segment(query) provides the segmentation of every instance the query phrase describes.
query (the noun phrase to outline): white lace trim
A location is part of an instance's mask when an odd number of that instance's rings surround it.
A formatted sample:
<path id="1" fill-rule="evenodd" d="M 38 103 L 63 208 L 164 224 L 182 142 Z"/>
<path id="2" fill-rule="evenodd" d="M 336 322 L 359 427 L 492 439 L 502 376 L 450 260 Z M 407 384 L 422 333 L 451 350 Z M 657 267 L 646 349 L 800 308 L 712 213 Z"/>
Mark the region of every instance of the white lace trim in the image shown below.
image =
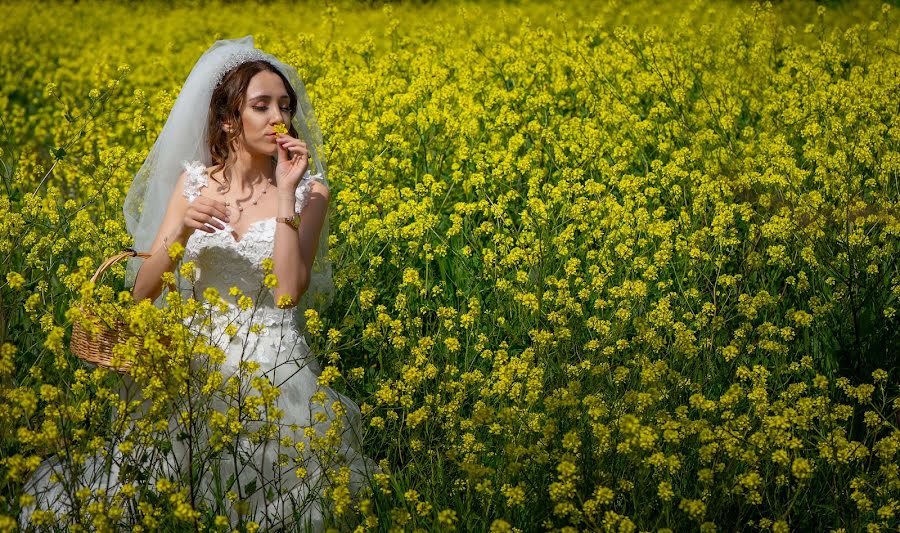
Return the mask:
<path id="1" fill-rule="evenodd" d="M 188 162 L 183 160 L 182 164 L 187 174 L 184 184 L 183 196 L 191 203 L 200 195 L 200 189 L 208 185 L 208 181 L 206 173 L 206 167 L 199 161 Z"/>
<path id="2" fill-rule="evenodd" d="M 312 174 L 307 170 L 295 191 L 295 213 L 300 214 L 303 208 L 308 204 L 310 192 L 313 180 L 316 180 L 324 183 L 323 177 L 320 173 Z"/>

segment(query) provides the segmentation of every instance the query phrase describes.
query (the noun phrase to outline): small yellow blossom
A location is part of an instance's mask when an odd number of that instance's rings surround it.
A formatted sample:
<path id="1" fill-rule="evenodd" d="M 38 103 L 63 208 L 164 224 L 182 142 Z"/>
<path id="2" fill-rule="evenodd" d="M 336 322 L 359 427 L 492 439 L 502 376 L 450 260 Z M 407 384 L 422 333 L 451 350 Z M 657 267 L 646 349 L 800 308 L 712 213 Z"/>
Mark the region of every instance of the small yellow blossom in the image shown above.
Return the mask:
<path id="1" fill-rule="evenodd" d="M 24 285 L 26 280 L 22 275 L 14 271 L 7 273 L 6 278 L 9 287 L 14 290 L 18 289 Z"/>

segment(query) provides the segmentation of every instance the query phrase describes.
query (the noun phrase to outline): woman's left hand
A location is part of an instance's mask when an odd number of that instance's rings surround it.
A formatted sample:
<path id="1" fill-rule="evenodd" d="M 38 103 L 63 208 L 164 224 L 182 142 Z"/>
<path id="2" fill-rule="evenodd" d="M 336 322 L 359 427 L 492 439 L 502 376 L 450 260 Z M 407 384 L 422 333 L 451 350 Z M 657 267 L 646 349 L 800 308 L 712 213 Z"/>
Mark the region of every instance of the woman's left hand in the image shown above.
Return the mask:
<path id="1" fill-rule="evenodd" d="M 306 143 L 287 135 L 278 133 L 276 137 L 277 151 L 277 163 L 275 172 L 276 184 L 279 189 L 293 193 L 309 166 L 309 152 Z"/>

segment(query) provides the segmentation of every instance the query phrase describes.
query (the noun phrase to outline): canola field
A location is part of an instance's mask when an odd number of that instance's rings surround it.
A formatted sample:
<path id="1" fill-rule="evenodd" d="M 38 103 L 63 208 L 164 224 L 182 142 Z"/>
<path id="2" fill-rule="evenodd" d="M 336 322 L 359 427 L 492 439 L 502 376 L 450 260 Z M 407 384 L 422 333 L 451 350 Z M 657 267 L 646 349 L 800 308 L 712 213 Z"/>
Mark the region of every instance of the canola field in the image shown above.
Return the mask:
<path id="1" fill-rule="evenodd" d="M 329 526 L 339 531 L 888 531 L 900 529 L 900 268 L 900 18 L 896 6 L 874 2 L 543 2 L 477 3 L 0 3 L 0 383 L 0 530 L 12 530 L 29 500 L 22 483 L 48 456 L 83 458 L 117 441 L 126 454 L 150 442 L 124 435 L 115 415 L 133 408 L 118 401 L 117 374 L 88 367 L 70 353 L 68 339 L 85 306 L 125 315 L 151 353 L 162 354 L 161 337 L 178 337 L 171 311 L 129 301 L 120 264 L 95 286 L 87 281 L 103 260 L 130 245 L 122 213 L 124 194 L 160 129 L 193 62 L 217 39 L 254 35 L 258 46 L 296 67 L 304 78 L 323 130 L 331 182 L 330 247 L 337 291 L 332 305 L 306 312 L 307 339 L 324 367 L 320 379 L 362 406 L 366 452 L 382 467 L 368 489 L 353 499 L 340 473 L 326 494 Z M 226 515 L 192 498 L 191 478 L 145 482 L 138 474 L 117 493 L 69 486 L 78 505 L 68 517 L 36 512 L 29 527 L 43 529 L 256 531 L 266 525 Z M 185 377 L 183 359 L 171 358 L 167 372 L 137 366 L 134 372 L 156 404 L 147 420 L 166 421 L 186 391 L 223 387 L 215 373 Z M 257 382 L 236 412 L 184 416 L 191 426 L 206 425 L 223 448 L 242 430 L 245 411 L 262 410 L 277 392 Z M 326 454 L 328 436 L 313 444 Z"/>

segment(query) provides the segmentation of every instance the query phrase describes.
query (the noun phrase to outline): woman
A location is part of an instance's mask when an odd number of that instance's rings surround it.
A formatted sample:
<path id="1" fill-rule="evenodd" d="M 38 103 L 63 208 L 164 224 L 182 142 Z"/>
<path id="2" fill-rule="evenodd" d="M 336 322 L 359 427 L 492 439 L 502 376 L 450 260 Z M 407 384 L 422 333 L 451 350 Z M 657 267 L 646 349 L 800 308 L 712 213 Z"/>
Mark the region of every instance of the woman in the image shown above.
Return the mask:
<path id="1" fill-rule="evenodd" d="M 162 468 L 151 467 L 155 477 L 190 479 L 193 500 L 213 513 L 230 515 L 232 525 L 250 518 L 268 529 L 298 522 L 317 530 L 323 525 L 320 497 L 342 466 L 343 483 L 353 491 L 362 486 L 375 465 L 359 452 L 359 409 L 352 401 L 318 382 L 318 367 L 301 332 L 304 306 L 328 301 L 332 290 L 330 265 L 326 261 L 328 189 L 319 131 L 306 92 L 294 69 L 254 48 L 251 36 L 239 40 L 219 41 L 199 59 L 187 80 L 156 143 L 135 178 L 125 203 L 126 218 L 137 249 L 152 253 L 141 265 L 131 264 L 134 300 L 157 299 L 165 289 L 163 274 L 183 272 L 168 251 L 180 245 L 193 268 L 192 279 L 177 278 L 177 288 L 200 299 L 218 294 L 223 301 L 199 332 L 225 354 L 216 368 L 225 378 L 239 374 L 245 383 L 258 376 L 254 388 L 276 387 L 281 390 L 265 413 L 276 413 L 271 418 L 252 420 L 219 459 L 205 449 L 211 432 L 203 429 L 189 439 L 173 438 Z M 206 404 L 212 414 L 222 414 L 239 405 L 241 395 L 216 395 Z M 66 498 L 50 490 L 37 506 L 68 511 Z M 40 495 L 47 482 L 49 468 L 41 467 L 26 490 Z M 278 431 L 264 444 L 249 435 L 265 423 Z M 110 473 L 90 485 L 116 488 L 117 467 Z M 185 433 L 173 416 L 169 434 Z M 240 300 L 253 295 L 253 305 Z"/>
<path id="2" fill-rule="evenodd" d="M 297 97 L 287 79 L 269 62 L 261 59 L 247 61 L 227 72 L 213 92 L 208 119 L 208 144 L 215 166 L 198 169 L 199 161 L 188 164 L 175 185 L 167 211 L 151 247 L 152 255 L 141 266 L 134 284 L 133 294 L 136 300 L 159 297 L 162 287 L 161 273 L 175 270 L 176 263 L 166 251 L 175 241 L 185 246 L 196 230 L 213 235 L 222 230 L 237 244 L 256 223 L 267 224 L 274 219 L 274 273 L 279 281 L 273 297 L 281 308 L 293 307 L 308 287 L 320 235 L 326 216 L 329 192 L 320 173 L 313 178 L 308 174 L 309 150 L 306 143 L 298 140 L 292 124 L 290 134 L 276 133 L 276 127 L 290 122 L 297 106 Z M 197 257 L 198 244 L 190 249 L 189 257 Z"/>

